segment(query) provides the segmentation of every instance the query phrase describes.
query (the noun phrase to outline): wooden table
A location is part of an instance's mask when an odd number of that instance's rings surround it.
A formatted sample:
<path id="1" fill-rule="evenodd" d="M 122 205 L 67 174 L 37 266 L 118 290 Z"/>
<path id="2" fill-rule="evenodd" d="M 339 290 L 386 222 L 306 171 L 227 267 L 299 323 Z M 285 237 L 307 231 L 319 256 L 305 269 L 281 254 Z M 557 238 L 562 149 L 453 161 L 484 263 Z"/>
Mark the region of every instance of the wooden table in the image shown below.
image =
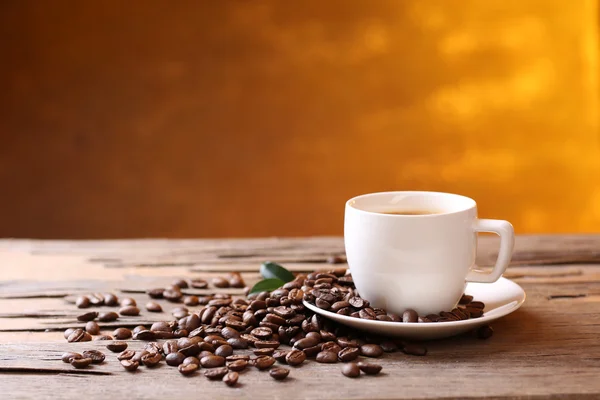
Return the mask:
<path id="1" fill-rule="evenodd" d="M 526 398 L 599 399 L 600 392 L 600 236 L 519 236 L 512 265 L 505 275 L 519 283 L 527 293 L 527 301 L 520 310 L 494 323 L 495 334 L 490 340 L 479 340 L 470 335 L 426 343 L 430 353 L 424 357 L 407 356 L 401 353 L 386 354 L 381 360 L 385 374 L 349 379 L 340 374 L 340 364 L 306 363 L 292 371 L 287 381 L 277 382 L 264 373 L 253 370 L 242 373 L 239 388 L 228 388 L 221 382 L 210 382 L 202 375 L 186 378 L 165 364 L 154 371 L 143 368 L 133 375 L 124 371 L 110 352 L 104 365 L 93 367 L 92 373 L 76 374 L 71 366 L 60 361 L 60 355 L 67 350 L 103 349 L 105 342 L 67 343 L 63 337 L 64 328 L 80 325 L 74 317 L 82 312 L 69 302 L 73 294 L 112 291 L 123 297 L 126 291 L 143 305 L 148 299 L 143 290 L 165 285 L 177 278 L 223 276 L 225 271 L 241 271 L 248 285 L 257 281 L 259 263 L 267 259 L 278 261 L 297 272 L 332 267 L 324 262 L 330 256 L 343 254 L 342 238 L 220 240 L 55 241 L 2 240 L 0 246 L 0 398 L 123 398 L 127 395 L 133 398 L 272 398 L 486 398 L 501 399 Z M 493 238 L 484 237 L 480 241 L 479 264 L 492 264 L 497 243 Z M 165 313 L 124 318 L 112 325 L 172 318 L 165 302 Z M 140 349 L 143 343 L 131 341 L 130 348 Z M 221 290 L 238 294 L 240 289 Z"/>

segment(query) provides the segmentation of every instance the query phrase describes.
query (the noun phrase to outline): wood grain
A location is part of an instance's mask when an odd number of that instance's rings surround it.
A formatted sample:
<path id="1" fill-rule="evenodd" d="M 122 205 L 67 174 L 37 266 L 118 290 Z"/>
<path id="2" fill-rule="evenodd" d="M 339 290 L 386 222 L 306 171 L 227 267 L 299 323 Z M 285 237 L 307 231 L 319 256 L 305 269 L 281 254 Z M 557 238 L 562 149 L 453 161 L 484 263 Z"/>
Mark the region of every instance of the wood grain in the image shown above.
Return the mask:
<path id="1" fill-rule="evenodd" d="M 65 350 L 103 349 L 104 342 L 67 343 L 61 335 L 65 327 L 82 325 L 73 318 L 80 313 L 66 297 L 40 297 L 49 293 L 110 291 L 122 296 L 121 289 L 137 290 L 166 284 L 180 277 L 209 277 L 222 275 L 232 268 L 244 267 L 243 277 L 249 285 L 258 279 L 258 263 L 225 264 L 203 271 L 189 265 L 164 268 L 136 265 L 136 259 L 168 261 L 169 253 L 176 260 L 213 254 L 239 254 L 242 259 L 248 254 L 278 250 L 293 253 L 299 257 L 320 252 L 338 254 L 343 247 L 340 238 L 168 241 L 53 242 L 35 241 L 0 241 L 0 311 L 0 379 L 3 398 L 40 398 L 52 393 L 54 398 L 77 398 L 84 392 L 91 398 L 121 398 L 126 392 L 134 398 L 198 396 L 209 398 L 297 398 L 408 399 L 592 399 L 600 397 L 600 340 L 600 264 L 513 266 L 505 274 L 526 289 L 527 301 L 519 311 L 494 323 L 495 335 L 487 341 L 478 340 L 470 334 L 428 343 L 429 354 L 425 357 L 408 356 L 400 353 L 387 354 L 380 360 L 385 374 L 375 377 L 363 376 L 354 380 L 340 375 L 340 364 L 328 365 L 311 362 L 293 369 L 287 382 L 275 382 L 265 373 L 253 369 L 241 374 L 239 387 L 229 388 L 221 382 L 209 382 L 201 373 L 185 379 L 174 369 L 164 365 L 155 370 L 141 369 L 134 374 L 125 373 L 111 352 L 103 365 L 94 366 L 81 375 L 59 360 Z M 600 242 L 600 236 L 520 236 L 517 240 L 517 252 L 555 256 L 594 251 Z M 103 332 L 111 332 L 116 325 L 172 319 L 168 311 L 176 305 L 161 301 L 166 312 L 125 318 L 116 323 L 102 324 Z M 496 241 L 483 238 L 479 259 L 494 259 Z M 142 305 L 148 298 L 144 293 L 127 293 Z M 118 268 L 110 268 L 100 257 L 124 263 Z M 292 265 L 302 270 L 321 266 L 299 262 Z M 130 341 L 131 348 L 141 348 L 143 343 Z M 105 377 L 94 372 L 111 373 Z"/>

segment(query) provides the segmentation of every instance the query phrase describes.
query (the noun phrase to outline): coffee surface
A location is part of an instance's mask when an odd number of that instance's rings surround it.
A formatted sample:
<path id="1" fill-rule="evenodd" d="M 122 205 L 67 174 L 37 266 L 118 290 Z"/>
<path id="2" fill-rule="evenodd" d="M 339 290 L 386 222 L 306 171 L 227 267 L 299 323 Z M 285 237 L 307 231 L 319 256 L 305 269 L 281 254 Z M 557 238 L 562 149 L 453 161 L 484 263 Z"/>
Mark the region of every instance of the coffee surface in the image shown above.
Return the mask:
<path id="1" fill-rule="evenodd" d="M 436 210 L 420 209 L 414 209 L 410 210 L 393 210 L 380 212 L 384 214 L 399 215 L 423 215 L 440 214 L 441 212 Z"/>

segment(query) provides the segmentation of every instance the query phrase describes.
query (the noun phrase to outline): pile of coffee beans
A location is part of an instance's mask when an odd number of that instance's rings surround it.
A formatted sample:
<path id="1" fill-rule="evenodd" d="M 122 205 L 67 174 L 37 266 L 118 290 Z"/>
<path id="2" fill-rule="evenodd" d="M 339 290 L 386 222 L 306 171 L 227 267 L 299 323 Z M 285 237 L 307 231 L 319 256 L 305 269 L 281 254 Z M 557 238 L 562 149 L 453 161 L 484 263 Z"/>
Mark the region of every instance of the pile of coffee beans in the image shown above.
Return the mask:
<path id="1" fill-rule="evenodd" d="M 228 294 L 184 297 L 180 289 L 190 287 L 208 287 L 207 281 L 197 279 L 192 281 L 177 280 L 170 287 L 150 289 L 146 293 L 152 299 L 145 307 L 150 312 L 161 312 L 163 307 L 154 300 L 162 299 L 176 303 L 184 302 L 187 307 L 200 307 L 191 311 L 182 305 L 171 311 L 175 319 L 169 322 L 159 321 L 148 327 L 140 325 L 131 330 L 125 327 L 116 328 L 112 335 L 97 336 L 96 340 L 112 340 L 105 347 L 110 351 L 118 354 L 116 358 L 126 371 L 134 371 L 141 366 L 153 368 L 162 362 L 177 369 L 183 376 L 193 376 L 201 369 L 209 380 L 222 380 L 227 386 L 237 386 L 240 372 L 248 368 L 267 371 L 274 380 L 285 380 L 291 370 L 275 363 L 296 367 L 310 360 L 320 363 L 344 363 L 340 373 L 354 379 L 362 374 L 377 375 L 383 366 L 364 360 L 381 357 L 385 353 L 401 351 L 408 355 L 423 356 L 428 352 L 424 346 L 399 340 L 368 335 L 332 321 L 312 312 L 302 304 L 305 300 L 323 309 L 358 318 L 409 323 L 439 322 L 480 317 L 484 306 L 469 296 L 463 296 L 458 308 L 450 312 L 420 317 L 412 310 L 406 310 L 401 317 L 370 306 L 368 301 L 359 296 L 345 268 L 298 275 L 296 279 L 271 292 L 263 292 L 235 298 Z M 100 327 L 95 321 L 105 322 L 119 319 L 117 313 L 100 313 L 93 311 L 78 316 L 78 320 L 86 322 L 85 329 L 67 329 L 64 337 L 70 342 L 85 342 L 100 333 Z M 77 306 L 94 301 L 97 305 L 109 298 L 112 305 L 121 305 L 120 315 L 134 316 L 140 314 L 134 299 L 125 298 L 120 301 L 113 295 L 95 294 L 78 299 Z M 77 368 L 85 368 L 94 363 L 102 363 L 106 357 L 101 352 L 87 351 L 82 354 L 65 353 L 62 359 Z M 212 284 L 216 287 L 239 287 L 244 280 L 237 274 L 232 274 L 227 278 L 213 279 Z M 128 339 L 146 342 L 141 352 L 128 349 Z M 486 326 L 479 334 L 483 339 L 492 335 L 492 329 Z"/>

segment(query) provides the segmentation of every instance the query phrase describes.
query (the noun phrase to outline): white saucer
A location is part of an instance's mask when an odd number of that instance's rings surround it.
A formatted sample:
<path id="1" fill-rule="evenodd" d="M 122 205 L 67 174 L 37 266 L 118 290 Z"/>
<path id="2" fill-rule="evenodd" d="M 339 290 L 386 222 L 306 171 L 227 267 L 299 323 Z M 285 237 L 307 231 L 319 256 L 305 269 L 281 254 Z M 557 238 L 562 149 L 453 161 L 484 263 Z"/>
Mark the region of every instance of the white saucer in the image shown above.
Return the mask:
<path id="1" fill-rule="evenodd" d="M 524 290 L 517 284 L 506 278 L 501 278 L 493 283 L 468 283 L 464 293 L 474 297 L 474 301 L 481 301 L 485 303 L 484 315 L 479 318 L 451 322 L 431 323 L 403 323 L 361 319 L 342 315 L 321 309 L 304 301 L 306 307 L 318 314 L 354 328 L 385 336 L 402 337 L 417 340 L 427 340 L 448 337 L 469 331 L 516 311 L 524 302 L 526 296 Z"/>

